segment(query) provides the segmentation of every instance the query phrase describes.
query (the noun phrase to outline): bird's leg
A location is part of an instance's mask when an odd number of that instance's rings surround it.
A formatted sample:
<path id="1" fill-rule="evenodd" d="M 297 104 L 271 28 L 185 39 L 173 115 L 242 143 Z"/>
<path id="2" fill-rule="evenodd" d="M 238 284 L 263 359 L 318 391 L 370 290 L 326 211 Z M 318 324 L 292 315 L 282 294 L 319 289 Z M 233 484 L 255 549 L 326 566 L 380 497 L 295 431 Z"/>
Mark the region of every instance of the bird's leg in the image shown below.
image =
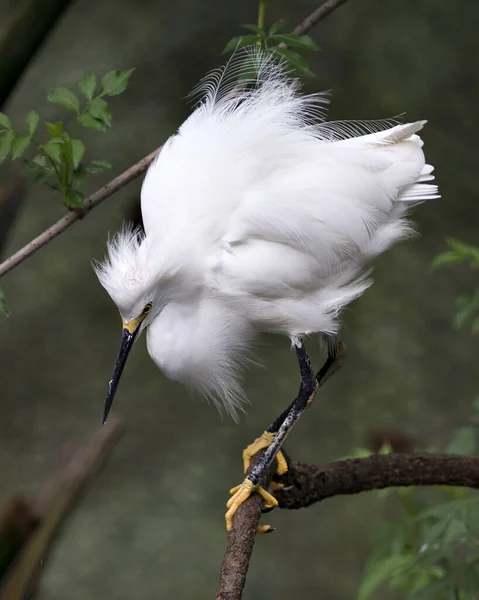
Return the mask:
<path id="1" fill-rule="evenodd" d="M 227 504 L 226 523 L 227 531 L 231 529 L 233 516 L 241 504 L 255 491 L 263 497 L 266 509 L 274 508 L 278 504 L 273 495 L 260 486 L 267 474 L 274 459 L 278 459 L 278 473 L 282 474 L 287 471 L 287 462 L 281 452 L 282 459 L 278 457 L 285 439 L 301 416 L 314 399 L 321 379 L 325 376 L 335 359 L 335 353 L 330 351 L 328 358 L 316 376 L 313 370 L 303 340 L 299 339 L 295 344 L 301 375 L 301 381 L 298 395 L 288 408 L 274 421 L 262 436 L 246 449 L 246 456 L 250 460 L 253 455 L 261 449 L 266 448 L 265 452 L 251 470 L 241 485 L 237 486 L 229 491 L 232 495 Z"/>
<path id="2" fill-rule="evenodd" d="M 253 456 L 263 449 L 269 447 L 283 423 L 297 403 L 297 397 L 271 424 L 263 433 L 263 434 L 258 438 L 243 451 L 243 457 L 244 473 L 248 470 Z M 313 372 L 309 357 L 304 346 L 304 342 L 302 339 L 295 345 L 301 372 L 301 385 L 303 382 L 303 373 L 307 373 L 306 378 L 311 379 Z M 336 358 L 336 349 L 333 345 L 329 350 L 327 359 L 316 375 L 315 378 L 319 385 L 323 378 L 328 372 Z M 277 475 L 284 475 L 288 470 L 288 466 L 284 453 L 280 450 L 276 453 L 277 469 Z M 299 344 L 303 349 L 304 356 L 300 353 Z M 302 366 L 302 361 L 306 361 L 305 367 Z"/>

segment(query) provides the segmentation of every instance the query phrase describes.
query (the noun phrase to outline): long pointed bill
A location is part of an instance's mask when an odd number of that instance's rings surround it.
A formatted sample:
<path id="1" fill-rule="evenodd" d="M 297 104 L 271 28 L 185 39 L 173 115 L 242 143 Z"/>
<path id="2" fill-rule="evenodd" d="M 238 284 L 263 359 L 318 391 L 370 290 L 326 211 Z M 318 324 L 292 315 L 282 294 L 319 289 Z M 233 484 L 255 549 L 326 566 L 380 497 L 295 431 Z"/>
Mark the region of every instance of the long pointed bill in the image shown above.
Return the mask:
<path id="1" fill-rule="evenodd" d="M 139 330 L 142 319 L 136 319 L 127 324 L 124 323 L 121 338 L 121 343 L 117 359 L 109 385 L 108 393 L 105 402 L 102 420 L 103 425 L 106 423 L 118 386 L 123 370 L 137 334 Z"/>

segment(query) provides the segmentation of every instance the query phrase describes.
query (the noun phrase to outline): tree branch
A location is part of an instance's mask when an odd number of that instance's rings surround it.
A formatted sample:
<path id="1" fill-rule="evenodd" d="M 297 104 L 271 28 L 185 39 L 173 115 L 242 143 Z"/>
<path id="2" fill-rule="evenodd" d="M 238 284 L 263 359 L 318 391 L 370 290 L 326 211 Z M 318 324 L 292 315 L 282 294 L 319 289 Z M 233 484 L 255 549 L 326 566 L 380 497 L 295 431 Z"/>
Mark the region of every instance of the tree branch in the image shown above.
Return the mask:
<path id="1" fill-rule="evenodd" d="M 233 518 L 233 526 L 228 535 L 228 539 L 221 570 L 216 600 L 240 600 L 242 595 L 256 534 L 257 526 L 260 518 L 263 501 L 259 494 L 253 494 L 240 507 Z M 328 379 L 340 369 L 344 362 L 346 349 L 344 345 L 339 343 L 334 361 L 323 376 L 318 379 L 318 389 L 324 385 Z M 269 476 L 263 485 L 267 490 L 275 467 L 274 462 Z M 250 470 L 260 458 L 264 450 L 255 455 L 251 463 Z"/>
<path id="2" fill-rule="evenodd" d="M 72 210 L 50 227 L 10 257 L 0 264 L 0 277 L 7 273 L 68 228 L 102 202 L 144 172 L 155 157 L 160 152 L 162 145 L 156 150 L 151 153 L 90 196 L 85 202 L 83 208 L 78 210 Z M 327 0 L 292 31 L 296 34 L 304 34 L 311 30 L 317 23 L 325 18 L 347 0 Z"/>
<path id="3" fill-rule="evenodd" d="M 256 532 L 260 517 L 263 504 L 263 499 L 257 494 L 253 494 L 245 503 L 240 506 L 234 518 L 232 530 L 228 533 L 228 539 L 220 574 L 220 578 L 217 592 L 216 600 L 236 600 L 241 599 L 251 556 L 255 540 Z"/>
<path id="4" fill-rule="evenodd" d="M 162 145 L 159 148 L 145 157 L 98 190 L 85 200 L 83 208 L 76 210 L 72 210 L 50 227 L 0 264 L 0 277 L 7 273 L 72 225 L 78 220 L 82 218 L 107 198 L 132 181 L 147 169 L 149 165 L 155 157 L 161 151 Z"/>
<path id="5" fill-rule="evenodd" d="M 310 31 L 314 26 L 347 1 L 348 0 L 327 0 L 305 19 L 293 30 L 293 34 L 299 35 L 303 35 Z"/>
<path id="6" fill-rule="evenodd" d="M 100 469 L 111 449 L 123 431 L 123 425 L 120 419 L 114 416 L 105 425 L 97 428 L 86 442 L 73 452 L 66 463 L 51 477 L 35 500 L 28 503 L 28 512 L 25 508 L 23 519 L 38 517 L 39 521 L 38 526 L 23 544 L 11 563 L 0 584 L 0 600 L 23 600 L 32 588 L 46 562 L 49 551 L 62 523 L 92 476 Z"/>
<path id="7" fill-rule="evenodd" d="M 288 473 L 280 478 L 285 488 L 274 492 L 281 509 L 300 509 L 320 501 L 340 495 L 348 495 L 391 487 L 448 485 L 479 489 L 479 457 L 472 456 L 420 453 L 393 453 L 385 455 L 373 455 L 369 457 L 339 461 L 323 465 L 312 465 L 290 461 Z M 241 600 L 254 542 L 262 504 L 261 498 L 255 493 L 239 509 L 233 523 L 233 528 L 229 535 L 216 600 Z"/>
<path id="8" fill-rule="evenodd" d="M 385 455 L 374 455 L 367 457 L 334 462 L 324 465 L 310 465 L 292 462 L 288 473 L 281 479 L 286 487 L 276 493 L 280 508 L 293 509 L 301 508 L 334 496 L 356 494 L 361 492 L 401 486 L 433 486 L 437 485 L 458 486 L 479 489 L 479 457 L 471 456 L 424 453 L 392 453 Z"/>

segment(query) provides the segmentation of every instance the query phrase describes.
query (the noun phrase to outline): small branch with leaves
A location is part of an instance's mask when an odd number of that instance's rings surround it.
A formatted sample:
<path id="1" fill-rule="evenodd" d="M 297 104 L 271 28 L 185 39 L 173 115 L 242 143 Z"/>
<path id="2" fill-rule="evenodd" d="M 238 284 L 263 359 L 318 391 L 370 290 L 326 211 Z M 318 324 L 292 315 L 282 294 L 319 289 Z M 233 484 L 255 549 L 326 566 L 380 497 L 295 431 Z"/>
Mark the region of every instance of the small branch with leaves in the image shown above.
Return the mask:
<path id="1" fill-rule="evenodd" d="M 21 158 L 23 166 L 34 175 L 34 180 L 60 193 L 66 207 L 72 209 L 82 208 L 85 195 L 78 189 L 88 175 L 109 171 L 111 164 L 103 160 L 83 161 L 86 149 L 83 141 L 67 131 L 62 121 L 44 123 L 47 140 L 42 140 L 38 130 L 40 115 L 32 109 L 27 115 L 25 120 L 26 130 L 20 131 L 14 128 L 7 115 L 0 113 L 0 162 L 8 158 L 14 161 Z M 77 95 L 65 87 L 56 88 L 48 96 L 49 101 L 74 113 L 76 125 L 104 132 L 112 125 L 112 116 L 105 97 L 120 95 L 126 88 L 133 69 L 125 71 L 110 71 L 102 77 L 98 93 L 96 93 L 97 83 L 95 74 L 89 74 L 77 84 L 84 98 L 83 107 Z"/>

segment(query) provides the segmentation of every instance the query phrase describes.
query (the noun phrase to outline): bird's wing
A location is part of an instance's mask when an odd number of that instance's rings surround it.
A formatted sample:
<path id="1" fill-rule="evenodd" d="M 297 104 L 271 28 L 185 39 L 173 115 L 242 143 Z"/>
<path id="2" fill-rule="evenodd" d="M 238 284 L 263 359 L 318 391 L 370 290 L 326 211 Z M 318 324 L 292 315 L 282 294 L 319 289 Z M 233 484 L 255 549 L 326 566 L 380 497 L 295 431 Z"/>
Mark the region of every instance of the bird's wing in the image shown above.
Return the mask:
<path id="1" fill-rule="evenodd" d="M 437 196 L 437 187 L 423 182 L 430 180 L 432 168 L 425 163 L 421 139 L 416 134 L 425 122 L 419 122 L 393 127 L 388 130 L 349 139 L 318 143 L 298 160 L 269 173 L 252 189 L 245 193 L 241 203 L 232 216 L 220 247 L 210 257 L 211 279 L 221 290 L 255 295 L 264 298 L 297 297 L 328 286 L 332 281 L 343 286 L 355 279 L 365 263 L 388 248 L 392 243 L 407 233 L 408 227 L 403 218 L 408 202 L 419 202 Z"/>

